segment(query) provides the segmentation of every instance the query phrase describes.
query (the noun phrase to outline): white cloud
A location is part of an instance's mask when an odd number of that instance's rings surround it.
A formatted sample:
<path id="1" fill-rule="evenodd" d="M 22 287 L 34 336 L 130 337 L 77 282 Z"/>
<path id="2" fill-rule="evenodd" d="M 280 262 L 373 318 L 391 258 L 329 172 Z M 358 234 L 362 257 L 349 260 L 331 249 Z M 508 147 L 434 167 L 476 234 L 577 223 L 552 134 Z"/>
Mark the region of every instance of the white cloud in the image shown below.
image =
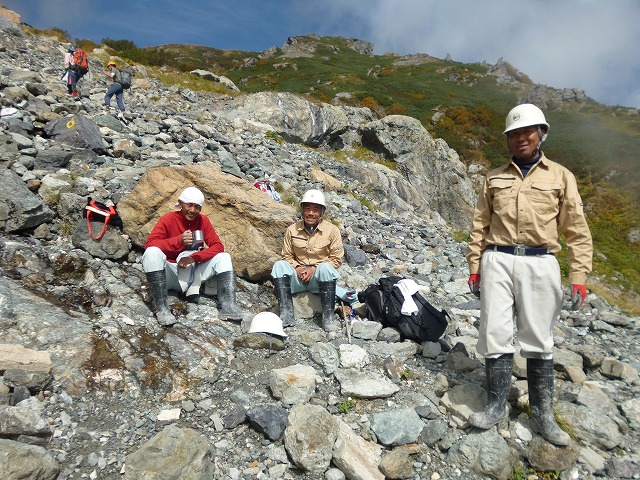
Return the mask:
<path id="1" fill-rule="evenodd" d="M 601 102 L 640 107 L 639 96 L 640 57 L 635 51 L 640 42 L 640 2 L 633 0 L 617 0 L 613 2 L 590 0 L 559 1 L 549 0 L 530 0 L 526 2 L 507 0 L 468 1 L 464 0 L 361 0 L 349 2 L 338 0 L 327 0 L 322 3 L 326 13 L 319 17 L 320 28 L 335 29 L 342 18 L 362 32 L 362 39 L 373 42 L 377 53 L 392 51 L 400 53 L 425 53 L 442 58 L 449 52 L 454 60 L 469 62 L 487 61 L 494 64 L 501 56 L 535 81 L 557 88 L 574 87 L 586 89 L 586 94 Z"/>

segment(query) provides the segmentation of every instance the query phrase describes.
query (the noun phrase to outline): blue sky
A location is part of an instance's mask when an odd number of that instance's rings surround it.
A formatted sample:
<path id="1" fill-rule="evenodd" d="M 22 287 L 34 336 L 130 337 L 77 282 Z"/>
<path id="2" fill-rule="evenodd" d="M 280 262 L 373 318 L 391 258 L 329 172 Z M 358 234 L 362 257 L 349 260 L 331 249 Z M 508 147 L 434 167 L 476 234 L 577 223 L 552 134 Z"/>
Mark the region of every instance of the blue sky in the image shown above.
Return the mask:
<path id="1" fill-rule="evenodd" d="M 640 40 L 640 1 L 635 0 L 363 0 L 178 0 L 0 0 L 1 4 L 19 13 L 24 22 L 39 28 L 60 27 L 74 38 L 88 38 L 97 42 L 106 37 L 133 40 L 139 47 L 171 43 L 208 45 L 216 48 L 261 51 L 276 45 L 281 47 L 289 36 L 311 34 L 349 37 L 373 42 L 375 54 L 394 52 L 399 54 L 424 53 L 440 58 L 449 54 L 456 61 L 494 63 L 502 57 L 535 82 L 557 88 L 583 88 L 587 95 L 602 103 L 640 108 L 640 56 L 637 51 Z"/>

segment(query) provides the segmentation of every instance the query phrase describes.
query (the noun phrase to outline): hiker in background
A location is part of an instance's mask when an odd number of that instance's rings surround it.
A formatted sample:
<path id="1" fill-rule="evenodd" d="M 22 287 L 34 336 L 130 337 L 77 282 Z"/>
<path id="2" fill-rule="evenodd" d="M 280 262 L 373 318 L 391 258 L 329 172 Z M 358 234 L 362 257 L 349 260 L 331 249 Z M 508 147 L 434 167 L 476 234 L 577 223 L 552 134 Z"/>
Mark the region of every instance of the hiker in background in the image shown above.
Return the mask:
<path id="1" fill-rule="evenodd" d="M 513 325 L 515 320 L 521 355 L 526 358 L 530 409 L 533 427 L 549 442 L 562 446 L 570 444 L 570 437 L 555 422 L 553 408 L 554 369 L 552 356 L 554 343 L 552 334 L 553 324 L 561 309 L 563 301 L 560 267 L 554 255 L 561 250 L 557 227 L 564 233 L 567 242 L 572 308 L 579 309 L 586 297 L 586 276 L 591 271 L 592 255 L 592 241 L 574 175 L 568 169 L 548 159 L 539 148 L 547 136 L 549 126 L 542 111 L 532 104 L 522 104 L 512 109 L 506 117 L 506 140 L 512 156 L 508 164 L 487 173 L 475 210 L 467 253 L 470 276 L 468 281 L 471 292 L 480 297 L 481 311 L 477 352 L 484 356 L 488 401 L 487 409 L 469 416 L 469 424 L 486 430 L 507 417 L 506 404 L 510 388 L 514 354 Z"/>
<path id="2" fill-rule="evenodd" d="M 150 284 L 151 292 L 158 322 L 164 326 L 173 325 L 176 321 L 168 306 L 168 289 L 184 293 L 188 302 L 198 303 L 202 283 L 204 282 L 204 293 L 208 295 L 216 292 L 219 305 L 219 319 L 240 320 L 247 314 L 236 306 L 236 297 L 235 276 L 230 255 L 224 251 L 224 246 L 207 216 L 201 213 L 204 202 L 204 194 L 196 187 L 188 187 L 181 193 L 175 206 L 179 210 L 162 215 L 152 230 L 145 244 L 145 250 L 142 260 L 142 265 Z"/>
<path id="3" fill-rule="evenodd" d="M 125 107 L 123 100 L 123 95 L 124 89 L 120 82 L 121 80 L 121 74 L 114 61 L 109 61 L 106 66 L 106 70 L 103 68 L 103 74 L 110 78 L 113 82 L 109 86 L 106 94 L 104 98 L 104 104 L 108 111 L 111 99 L 115 94 L 117 104 L 120 111 L 117 116 L 121 119 L 124 115 Z"/>
<path id="4" fill-rule="evenodd" d="M 285 232 L 282 253 L 282 259 L 274 263 L 271 274 L 275 288 L 280 310 L 280 317 L 286 327 L 295 324 L 292 294 L 304 291 L 320 294 L 322 309 L 322 328 L 327 331 L 337 330 L 334 316 L 338 274 L 337 269 L 342 263 L 344 252 L 340 231 L 336 226 L 323 219 L 326 208 L 325 196 L 321 191 L 313 189 L 305 193 L 300 203 L 302 211 L 302 219 L 288 227 Z M 341 288 L 338 296 L 343 297 L 347 292 Z"/>
<path id="5" fill-rule="evenodd" d="M 64 62 L 65 74 L 62 78 L 66 78 L 66 82 L 68 94 L 78 98 L 77 88 L 78 73 L 72 70 L 71 68 L 73 64 L 73 58 L 76 47 L 71 45 L 65 54 L 64 58 Z"/>

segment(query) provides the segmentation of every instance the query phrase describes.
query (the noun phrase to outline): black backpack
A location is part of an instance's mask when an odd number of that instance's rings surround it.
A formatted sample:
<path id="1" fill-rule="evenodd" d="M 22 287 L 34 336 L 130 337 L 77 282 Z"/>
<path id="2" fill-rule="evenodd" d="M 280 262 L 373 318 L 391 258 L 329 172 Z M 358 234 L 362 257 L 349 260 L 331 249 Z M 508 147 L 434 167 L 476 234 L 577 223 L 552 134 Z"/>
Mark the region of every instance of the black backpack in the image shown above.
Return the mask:
<path id="1" fill-rule="evenodd" d="M 404 278 L 397 276 L 393 277 L 381 277 L 378 284 L 371 284 L 363 291 L 358 293 L 358 300 L 366 305 L 369 320 L 381 322 L 384 327 L 393 327 L 399 331 L 403 339 L 409 339 L 421 343 L 425 341 L 437 341 L 445 331 L 448 324 L 449 315 L 445 310 L 439 311 L 432 305 L 419 293 L 414 293 L 412 297 L 419 311 L 410 315 L 400 313 L 404 300 L 401 290 L 394 285 Z"/>
<path id="2" fill-rule="evenodd" d="M 132 81 L 132 73 L 128 70 L 121 70 L 120 73 L 120 78 L 118 82 L 123 88 L 124 89 L 128 89 L 131 87 Z"/>

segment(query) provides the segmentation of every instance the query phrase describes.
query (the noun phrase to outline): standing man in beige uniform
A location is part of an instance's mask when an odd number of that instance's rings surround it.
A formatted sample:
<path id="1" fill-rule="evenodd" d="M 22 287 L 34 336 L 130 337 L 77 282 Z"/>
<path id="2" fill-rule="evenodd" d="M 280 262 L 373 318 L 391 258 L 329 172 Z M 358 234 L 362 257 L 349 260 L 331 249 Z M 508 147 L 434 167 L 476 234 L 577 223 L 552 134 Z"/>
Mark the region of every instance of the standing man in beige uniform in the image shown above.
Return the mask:
<path id="1" fill-rule="evenodd" d="M 280 308 L 280 317 L 286 327 L 295 324 L 292 294 L 304 291 L 320 294 L 322 309 L 322 326 L 325 331 L 337 330 L 334 320 L 335 300 L 337 292 L 337 280 L 340 276 L 337 269 L 342 263 L 344 252 L 340 231 L 336 226 L 323 219 L 326 206 L 324 194 L 318 190 L 312 189 L 305 193 L 300 203 L 302 211 L 302 219 L 288 227 L 285 233 L 281 260 L 275 262 L 271 272 Z M 339 289 L 338 296 L 343 297 L 346 291 Z"/>
<path id="2" fill-rule="evenodd" d="M 469 424 L 486 430 L 507 417 L 506 402 L 510 387 L 514 353 L 513 324 L 515 320 L 522 357 L 526 357 L 531 417 L 534 429 L 554 445 L 568 445 L 571 439 L 555 422 L 553 410 L 553 390 L 554 382 L 552 326 L 562 307 L 563 295 L 559 265 L 554 255 L 561 250 L 558 234 L 558 226 L 566 238 L 570 271 L 571 297 L 574 309 L 580 308 L 586 297 L 586 276 L 591 271 L 592 255 L 592 242 L 575 178 L 568 169 L 546 158 L 539 146 L 546 138 L 549 127 L 542 111 L 531 103 L 515 106 L 507 115 L 505 133 L 513 156 L 509 164 L 488 172 L 475 209 L 467 256 L 470 274 L 468 287 L 481 299 L 481 314 L 477 352 L 484 356 L 488 397 L 486 410 L 470 415 Z"/>

